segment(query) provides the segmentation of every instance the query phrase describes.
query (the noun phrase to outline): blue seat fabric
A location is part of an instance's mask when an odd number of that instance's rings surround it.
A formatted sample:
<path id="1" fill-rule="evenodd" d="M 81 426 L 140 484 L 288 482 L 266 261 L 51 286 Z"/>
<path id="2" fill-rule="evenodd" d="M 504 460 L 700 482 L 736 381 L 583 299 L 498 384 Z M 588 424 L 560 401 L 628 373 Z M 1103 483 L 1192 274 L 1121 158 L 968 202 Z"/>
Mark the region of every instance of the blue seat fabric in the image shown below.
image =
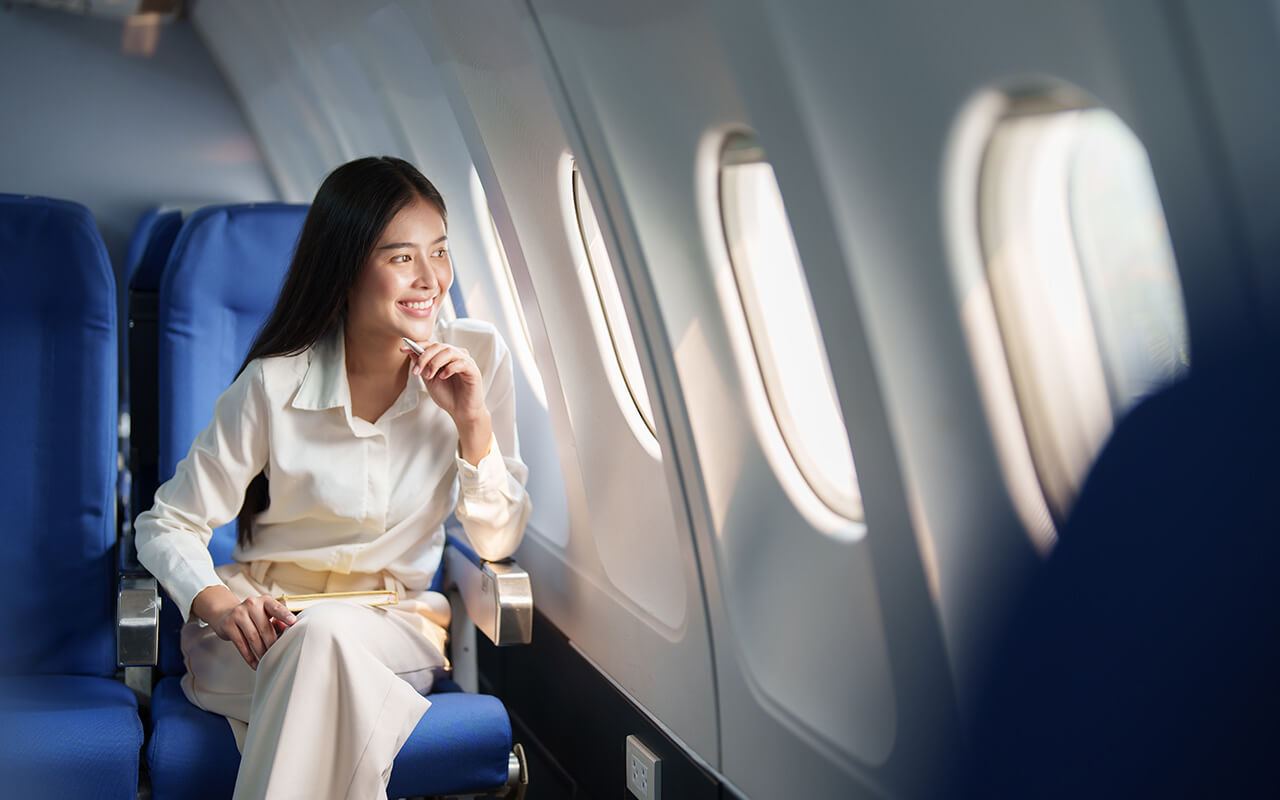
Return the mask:
<path id="1" fill-rule="evenodd" d="M 232 381 L 240 363 L 274 303 L 287 270 L 306 211 L 306 206 L 262 204 L 202 209 L 191 216 L 182 227 L 160 281 L 159 336 L 159 478 L 166 481 L 212 415 L 215 400 Z M 493 788 L 505 783 L 511 742 L 510 720 L 501 702 L 494 697 L 462 693 L 453 681 L 440 681 L 431 697 L 432 705 L 398 755 L 389 783 L 390 796 L 444 794 Z M 200 710 L 186 700 L 177 677 L 185 670 L 177 640 L 182 621 L 171 603 L 166 603 L 162 618 L 161 669 L 167 675 L 154 690 L 152 701 L 153 732 L 146 752 L 155 800 L 230 797 L 240 758 L 229 726 L 223 717 Z M 233 522 L 216 530 L 211 547 L 216 564 L 229 561 L 236 534 Z"/>
<path id="2" fill-rule="evenodd" d="M 169 256 L 182 225 L 181 210 L 155 208 L 141 215 L 132 233 L 127 257 L 128 285 L 131 289 L 158 291 L 159 283 Z"/>
<path id="3" fill-rule="evenodd" d="M 128 402 L 132 422 L 129 461 L 131 475 L 130 509 L 135 514 L 150 507 L 158 484 L 157 369 L 158 325 L 157 309 L 160 278 L 182 223 L 181 211 L 154 209 L 145 213 L 136 224 L 130 243 L 128 260 L 129 290 L 128 306 L 129 322 L 128 349 Z"/>
<path id="4" fill-rule="evenodd" d="M 0 400 L 6 424 L 0 427 L 0 498 L 6 511 L 4 536 L 0 537 L 0 559 L 6 574 L 0 584 L 0 794 L 6 797 L 135 797 L 142 730 L 133 693 L 111 678 L 115 671 L 114 618 L 117 359 L 115 279 L 91 213 L 79 204 L 44 198 L 0 194 L 0 357 L 10 381 Z"/>
<path id="5" fill-rule="evenodd" d="M 143 742 L 143 730 L 133 692 L 121 682 L 92 676 L 49 675 L 0 678 L 0 715 L 3 719 L 0 748 L 0 796 L 15 798 L 94 798 L 130 800 L 137 795 L 139 752 Z"/>
<path id="6" fill-rule="evenodd" d="M 507 756 L 511 747 L 511 727 L 503 704 L 494 697 L 439 690 L 431 695 L 432 704 L 398 755 L 389 784 L 390 797 L 458 793 L 501 785 L 506 779 Z M 240 759 L 230 728 L 224 717 L 198 709 L 186 700 L 177 677 L 163 678 L 152 695 L 152 715 L 156 722 L 147 750 L 154 798 L 223 799 L 231 796 Z"/>

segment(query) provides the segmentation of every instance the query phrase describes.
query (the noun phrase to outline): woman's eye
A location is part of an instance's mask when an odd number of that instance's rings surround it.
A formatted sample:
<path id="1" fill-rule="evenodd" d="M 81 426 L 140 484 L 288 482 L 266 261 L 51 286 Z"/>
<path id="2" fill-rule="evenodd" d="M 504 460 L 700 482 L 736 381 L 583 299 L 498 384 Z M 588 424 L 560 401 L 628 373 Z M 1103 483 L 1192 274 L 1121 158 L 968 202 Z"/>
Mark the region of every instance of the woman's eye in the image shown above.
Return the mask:
<path id="1" fill-rule="evenodd" d="M 444 258 L 447 254 L 447 249 L 441 248 L 433 252 L 433 257 L 440 258 Z"/>
<path id="2" fill-rule="evenodd" d="M 397 263 L 406 263 L 410 260 L 410 256 L 407 254 L 401 254 L 392 257 L 392 262 Z"/>

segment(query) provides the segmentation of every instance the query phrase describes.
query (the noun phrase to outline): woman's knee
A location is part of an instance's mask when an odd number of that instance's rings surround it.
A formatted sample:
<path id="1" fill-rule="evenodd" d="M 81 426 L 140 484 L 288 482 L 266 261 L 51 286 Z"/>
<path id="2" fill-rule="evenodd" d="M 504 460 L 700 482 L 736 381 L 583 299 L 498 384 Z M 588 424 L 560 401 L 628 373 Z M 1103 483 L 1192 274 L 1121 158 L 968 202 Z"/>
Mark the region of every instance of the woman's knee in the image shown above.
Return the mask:
<path id="1" fill-rule="evenodd" d="M 369 623 L 361 614 L 365 609 L 337 602 L 318 604 L 298 613 L 296 622 L 280 634 L 279 639 L 269 648 L 258 669 L 259 677 L 265 672 L 274 674 L 278 670 L 296 670 L 309 663 L 327 663 L 328 656 L 338 650 L 345 650 L 360 642 L 362 628 Z"/>
<path id="2" fill-rule="evenodd" d="M 371 609 L 340 602 L 326 602 L 317 604 L 297 614 L 297 622 L 282 634 L 281 639 L 289 638 L 312 641 L 350 641 L 359 637 L 361 630 L 369 624 L 368 616 Z"/>

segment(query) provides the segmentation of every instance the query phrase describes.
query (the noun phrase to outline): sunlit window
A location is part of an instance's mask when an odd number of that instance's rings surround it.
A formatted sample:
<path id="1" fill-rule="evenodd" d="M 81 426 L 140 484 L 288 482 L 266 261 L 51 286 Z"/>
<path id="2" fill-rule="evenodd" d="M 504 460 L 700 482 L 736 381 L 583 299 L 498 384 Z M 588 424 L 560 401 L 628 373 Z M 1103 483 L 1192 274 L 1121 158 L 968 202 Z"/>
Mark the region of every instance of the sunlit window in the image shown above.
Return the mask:
<path id="1" fill-rule="evenodd" d="M 734 273 L 768 400 L 792 457 L 816 495 L 833 510 L 850 519 L 862 521 L 862 505 L 853 458 L 835 392 L 827 356 L 779 187 L 772 168 L 754 139 L 743 134 L 730 138 L 721 154 L 720 197 L 724 227 Z"/>
<path id="2" fill-rule="evenodd" d="M 580 231 L 587 255 L 588 264 L 595 284 L 614 353 L 628 392 L 651 434 L 655 431 L 653 416 L 641 370 L 635 344 L 597 219 L 580 172 L 575 165 L 573 169 L 573 197 Z"/>
<path id="3" fill-rule="evenodd" d="M 1117 419 L 1140 399 L 1185 374 L 1189 363 L 1186 317 L 1172 247 L 1148 157 L 1140 141 L 1115 114 L 1102 108 L 1036 109 L 1021 114 L 1016 108 L 995 127 L 983 164 L 979 197 L 979 228 L 995 310 L 1032 459 L 1049 507 L 1059 522 L 1066 516 L 1082 481 Z"/>
<path id="4" fill-rule="evenodd" d="M 516 358 L 525 374 L 538 401 L 545 408 L 547 404 L 541 378 L 534 359 L 531 335 L 508 258 L 477 173 L 473 167 L 471 174 L 472 195 L 477 219 L 480 223 L 487 257 L 498 289 L 499 300 L 508 330 L 519 331 L 521 340 L 510 342 Z"/>

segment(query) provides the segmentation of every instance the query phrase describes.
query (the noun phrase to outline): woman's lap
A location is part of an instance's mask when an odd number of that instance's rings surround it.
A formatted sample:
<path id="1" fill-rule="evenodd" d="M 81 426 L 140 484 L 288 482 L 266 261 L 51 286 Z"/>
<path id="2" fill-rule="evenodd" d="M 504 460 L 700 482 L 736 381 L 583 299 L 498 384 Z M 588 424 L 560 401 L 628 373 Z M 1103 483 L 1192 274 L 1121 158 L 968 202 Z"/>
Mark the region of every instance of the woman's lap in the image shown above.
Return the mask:
<path id="1" fill-rule="evenodd" d="M 262 659 L 258 670 L 270 669 L 291 648 L 307 648 L 306 659 L 331 663 L 340 653 L 356 648 L 425 695 L 435 681 L 449 671 L 443 652 L 448 614 L 447 601 L 431 592 L 411 596 L 396 606 L 376 608 L 339 601 L 320 603 L 298 614 L 298 623 L 284 631 Z M 188 672 L 182 683 L 188 698 L 199 707 L 241 721 L 249 721 L 258 674 L 246 664 L 233 643 L 219 639 L 210 627 L 193 621 L 182 628 L 181 641 Z M 269 571 L 260 579 L 251 574 L 251 565 L 231 564 L 219 567 L 219 575 L 240 599 L 259 594 L 287 594 L 308 593 L 316 587 L 273 581 Z M 379 576 L 368 576 L 371 588 Z M 360 663 L 370 663 L 366 656 Z"/>

